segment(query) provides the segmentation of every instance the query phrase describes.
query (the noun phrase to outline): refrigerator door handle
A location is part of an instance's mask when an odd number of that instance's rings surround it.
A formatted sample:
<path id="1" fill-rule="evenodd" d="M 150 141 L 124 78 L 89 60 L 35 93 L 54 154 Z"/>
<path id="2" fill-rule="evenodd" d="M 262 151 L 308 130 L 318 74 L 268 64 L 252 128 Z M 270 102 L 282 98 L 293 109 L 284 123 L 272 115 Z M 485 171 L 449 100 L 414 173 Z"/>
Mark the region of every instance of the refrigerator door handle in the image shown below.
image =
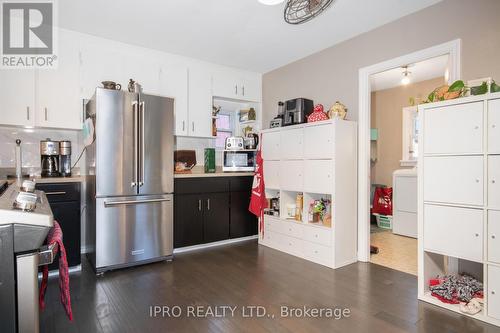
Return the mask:
<path id="1" fill-rule="evenodd" d="M 131 183 L 131 187 L 135 187 L 139 184 L 137 183 L 138 165 L 138 112 L 137 108 L 138 104 L 137 100 L 132 102 L 133 118 L 133 147 L 134 151 L 133 166 L 133 175 L 134 175 Z"/>
<path id="2" fill-rule="evenodd" d="M 158 199 L 152 199 L 136 200 L 132 200 L 112 201 L 105 201 L 104 204 L 105 207 L 110 207 L 122 205 L 130 205 L 145 204 L 163 202 L 171 201 L 171 199 L 169 198 L 162 198 Z"/>
<path id="3" fill-rule="evenodd" d="M 145 163 L 144 158 L 145 160 L 145 130 L 144 126 L 145 122 L 145 101 L 141 101 L 139 105 L 140 115 L 140 130 L 141 134 L 140 135 L 140 157 L 139 161 L 140 164 L 139 169 L 140 167 L 139 178 L 139 187 L 143 186 L 144 185 L 145 173 L 144 167 Z"/>

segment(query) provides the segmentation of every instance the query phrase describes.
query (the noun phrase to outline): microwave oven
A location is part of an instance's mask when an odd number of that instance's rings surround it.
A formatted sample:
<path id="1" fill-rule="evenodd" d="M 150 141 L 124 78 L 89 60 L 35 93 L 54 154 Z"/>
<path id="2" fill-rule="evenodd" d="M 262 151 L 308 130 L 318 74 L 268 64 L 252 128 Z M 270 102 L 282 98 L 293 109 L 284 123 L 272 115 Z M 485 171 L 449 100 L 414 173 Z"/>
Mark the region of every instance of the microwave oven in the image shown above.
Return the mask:
<path id="1" fill-rule="evenodd" d="M 251 172 L 255 170 L 256 162 L 256 149 L 241 149 L 237 150 L 223 150 L 223 172 Z"/>

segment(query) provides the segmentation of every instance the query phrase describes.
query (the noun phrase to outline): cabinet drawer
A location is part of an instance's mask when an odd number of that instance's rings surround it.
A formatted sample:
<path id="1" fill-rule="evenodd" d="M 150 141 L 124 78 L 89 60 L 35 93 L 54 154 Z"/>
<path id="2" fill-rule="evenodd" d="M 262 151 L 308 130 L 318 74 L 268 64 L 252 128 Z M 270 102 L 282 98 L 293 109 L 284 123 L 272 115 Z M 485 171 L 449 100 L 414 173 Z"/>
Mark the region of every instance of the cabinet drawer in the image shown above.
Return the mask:
<path id="1" fill-rule="evenodd" d="M 332 124 L 326 124 L 318 126 L 310 127 L 304 127 L 304 158 L 309 159 L 329 159 L 333 157 L 334 151 L 334 132 Z"/>
<path id="2" fill-rule="evenodd" d="M 280 131 L 273 132 L 263 133 L 262 138 L 262 152 L 264 160 L 280 160 Z"/>
<path id="3" fill-rule="evenodd" d="M 287 222 L 282 222 L 282 229 L 285 235 L 297 238 L 301 238 L 303 234 L 304 230 L 304 226 L 298 223 L 289 221 Z"/>
<path id="4" fill-rule="evenodd" d="M 278 224 L 282 223 L 277 219 L 272 217 L 264 216 L 264 234 L 268 233 L 267 232 L 267 231 L 280 232 L 280 225 Z"/>
<path id="5" fill-rule="evenodd" d="M 319 193 L 333 193 L 333 188 L 334 176 L 333 174 L 334 170 L 333 161 L 331 160 L 305 160 L 304 181 L 304 191 L 308 192 Z"/>
<path id="6" fill-rule="evenodd" d="M 303 187 L 303 161 L 282 161 L 280 164 L 280 185 L 281 189 L 285 190 L 296 191 L 302 191 Z"/>
<path id="7" fill-rule="evenodd" d="M 252 188 L 253 180 L 253 176 L 243 176 L 239 177 L 230 177 L 230 191 L 233 192 L 250 192 Z"/>
<path id="8" fill-rule="evenodd" d="M 488 213 L 488 261 L 493 262 L 500 263 L 500 211 L 496 211 L 490 210 Z"/>
<path id="9" fill-rule="evenodd" d="M 265 245 L 281 251 L 283 247 L 284 242 L 283 239 L 284 236 L 280 234 L 270 230 L 266 230 L 264 234 L 263 244 Z"/>
<path id="10" fill-rule="evenodd" d="M 266 188 L 276 189 L 280 189 L 280 185 L 279 178 L 280 163 L 279 161 L 275 161 L 265 160 L 263 169 L 264 175 L 264 179 Z"/>
<path id="11" fill-rule="evenodd" d="M 493 266 L 489 265 L 488 268 L 487 299 L 488 300 L 487 307 L 489 316 L 500 320 L 500 267 Z"/>
<path id="12" fill-rule="evenodd" d="M 500 153 L 500 99 L 496 99 L 494 100 L 490 100 L 488 106 L 488 153 Z"/>
<path id="13" fill-rule="evenodd" d="M 483 156 L 452 156 L 448 157 L 424 157 L 424 201 L 430 201 L 460 204 L 479 205 L 483 205 Z"/>
<path id="14" fill-rule="evenodd" d="M 284 251 L 288 253 L 296 256 L 303 257 L 304 255 L 304 242 L 300 239 L 293 237 L 283 235 L 283 242 L 281 243 L 282 249 L 282 251 Z"/>
<path id="15" fill-rule="evenodd" d="M 425 110 L 424 126 L 425 130 L 424 141 L 424 154 L 443 154 L 466 153 L 481 153 L 483 150 L 483 102 L 475 102 L 463 104 L 434 108 Z"/>
<path id="16" fill-rule="evenodd" d="M 229 182 L 230 181 L 229 177 L 213 177 L 209 178 L 198 178 L 178 179 L 174 179 L 174 192 L 177 194 L 206 193 L 229 192 L 230 187 Z"/>
<path id="17" fill-rule="evenodd" d="M 455 257 L 478 262 L 481 262 L 483 258 L 483 211 L 478 209 L 472 209 L 432 205 L 424 205 L 424 246 L 425 250 L 434 251 Z"/>
<path id="18" fill-rule="evenodd" d="M 49 203 L 57 202 L 74 201 L 80 201 L 81 198 L 80 193 L 80 183 L 45 183 L 41 184 L 36 184 L 36 189 L 44 191 L 47 196 Z"/>
<path id="19" fill-rule="evenodd" d="M 500 209 L 500 155 L 496 155 L 494 156 L 489 156 L 488 159 L 488 206 L 491 208 Z"/>
<path id="20" fill-rule="evenodd" d="M 331 267 L 333 266 L 333 249 L 330 247 L 322 245 L 309 242 L 304 242 L 304 254 L 305 258 L 316 263 L 324 265 Z"/>
<path id="21" fill-rule="evenodd" d="M 303 128 L 287 130 L 282 130 L 281 134 L 280 143 L 281 155 L 281 159 L 303 159 Z"/>
<path id="22" fill-rule="evenodd" d="M 307 227 L 304 231 L 304 239 L 307 241 L 328 246 L 332 245 L 331 244 L 331 232 L 332 231 L 314 227 Z"/>

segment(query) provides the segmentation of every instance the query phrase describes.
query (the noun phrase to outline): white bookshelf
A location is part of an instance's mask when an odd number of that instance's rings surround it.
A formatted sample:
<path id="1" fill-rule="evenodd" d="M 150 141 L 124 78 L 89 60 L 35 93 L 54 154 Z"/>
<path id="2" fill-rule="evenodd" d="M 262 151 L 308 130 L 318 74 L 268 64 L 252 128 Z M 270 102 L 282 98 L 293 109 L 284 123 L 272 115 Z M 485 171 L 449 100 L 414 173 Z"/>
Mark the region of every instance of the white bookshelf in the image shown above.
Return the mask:
<path id="1" fill-rule="evenodd" d="M 320 122 L 263 130 L 262 135 L 262 151 L 264 162 L 264 179 L 266 187 L 266 197 L 276 197 L 279 193 L 280 203 L 279 216 L 264 215 L 264 234 L 260 234 L 258 243 L 316 263 L 333 268 L 341 267 L 357 261 L 357 140 L 356 122 L 340 120 L 330 120 Z M 308 217 L 308 208 L 310 201 L 321 199 L 330 199 L 331 226 L 320 223 L 310 223 Z M 298 221 L 287 217 L 287 203 L 295 204 L 298 193 L 303 193 L 302 219 Z"/>
<path id="2" fill-rule="evenodd" d="M 438 276 L 467 273 L 484 283 L 484 310 L 472 317 L 500 327 L 500 93 L 495 93 L 428 104 L 419 105 L 419 112 L 421 128 L 419 142 L 420 154 L 418 164 L 418 248 L 419 253 L 418 268 L 418 295 L 419 299 L 461 314 L 458 305 L 445 304 L 432 296 L 429 290 L 429 279 Z"/>

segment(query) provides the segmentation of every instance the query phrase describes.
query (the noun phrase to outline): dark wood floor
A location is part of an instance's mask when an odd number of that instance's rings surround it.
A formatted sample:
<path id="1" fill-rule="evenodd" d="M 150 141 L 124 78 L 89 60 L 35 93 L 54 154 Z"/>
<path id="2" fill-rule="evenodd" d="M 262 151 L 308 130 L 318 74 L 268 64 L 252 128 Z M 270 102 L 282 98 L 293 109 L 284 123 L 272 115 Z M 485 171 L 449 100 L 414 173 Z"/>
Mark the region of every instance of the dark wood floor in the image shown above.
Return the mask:
<path id="1" fill-rule="evenodd" d="M 106 273 L 103 277 L 96 277 L 86 260 L 83 264 L 83 272 L 71 276 L 71 288 L 74 316 L 74 323 L 69 323 L 59 302 L 57 279 L 51 279 L 47 299 L 47 310 L 41 314 L 41 332 L 241 332 L 433 332 L 500 332 L 498 328 L 417 301 L 417 280 L 414 276 L 369 263 L 357 263 L 335 271 L 259 245 L 254 240 L 243 243 L 176 255 L 174 262 L 164 262 Z M 314 319 L 280 318 L 280 309 L 282 305 L 297 307 L 343 307 L 351 309 L 351 316 L 340 320 L 328 319 Z M 186 310 L 189 305 L 217 306 L 226 305 L 239 307 L 235 317 L 215 318 L 186 318 Z M 182 318 L 150 318 L 150 305 L 180 306 L 184 311 Z M 275 318 L 244 318 L 238 313 L 245 305 L 260 305 L 266 307 L 267 314 L 275 314 Z"/>

